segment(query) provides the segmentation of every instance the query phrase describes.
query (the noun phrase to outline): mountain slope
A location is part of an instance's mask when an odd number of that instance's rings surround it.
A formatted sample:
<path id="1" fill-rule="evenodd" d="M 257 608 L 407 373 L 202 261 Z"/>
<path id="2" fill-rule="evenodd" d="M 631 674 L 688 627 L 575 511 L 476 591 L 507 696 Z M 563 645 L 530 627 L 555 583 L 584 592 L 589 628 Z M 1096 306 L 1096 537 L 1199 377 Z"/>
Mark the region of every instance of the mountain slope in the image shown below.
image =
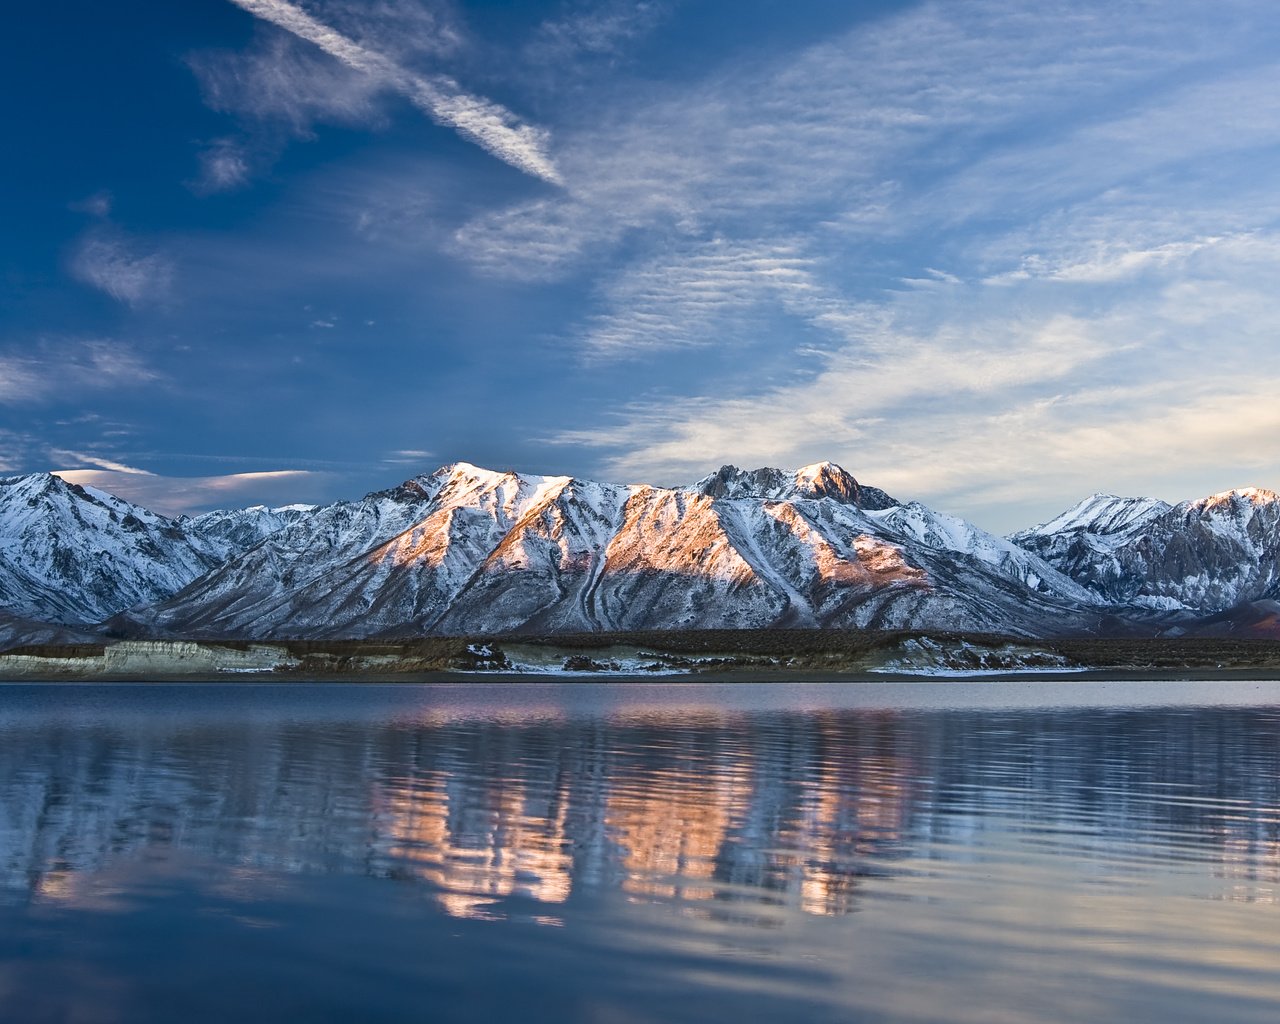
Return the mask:
<path id="1" fill-rule="evenodd" d="M 73 644 L 92 641 L 97 638 L 90 631 L 72 626 L 59 625 L 29 620 L 0 609 L 0 651 L 26 645 L 61 644 Z"/>
<path id="2" fill-rule="evenodd" d="M 726 467 L 683 489 L 501 473 L 459 463 L 355 501 L 322 507 L 250 508 L 170 520 L 109 495 L 44 475 L 0 478 L 0 644 L 67 635 L 105 619 L 126 632 L 213 638 L 355 637 L 485 633 L 794 627 L 982 631 L 1032 636 L 1096 632 L 1103 621 L 1143 619 L 1149 628 L 1204 628 L 1221 632 L 1273 631 L 1280 600 L 1280 496 L 1253 488 L 1174 505 L 1150 499 L 1095 495 L 1041 526 L 1001 540 L 959 519 L 861 484 L 840 467 L 821 462 L 794 472 Z"/>
<path id="3" fill-rule="evenodd" d="M 135 605 L 155 602 L 168 596 L 214 567 L 221 557 L 180 524 L 96 489 L 80 487 L 46 473 L 0 479 L 0 608 L 18 617 L 58 624 L 89 624 Z"/>
<path id="4" fill-rule="evenodd" d="M 1280 597 L 1280 572 L 1276 563 L 1280 548 L 1280 497 L 1271 491 L 1248 487 L 1172 506 L 1152 499 L 1125 499 L 1097 494 L 1045 524 L 1012 536 L 1012 541 L 1049 562 L 1110 604 L 1160 613 L 1203 615 L 1222 612 L 1251 602 Z"/>
<path id="5" fill-rule="evenodd" d="M 727 467 L 686 489 L 609 485 L 567 478 L 496 473 L 459 462 L 396 489 L 311 512 L 135 619 L 143 630 L 199 636 L 321 637 L 536 631 L 797 627 L 947 628 L 1036 634 L 1050 622 L 1057 631 L 1086 630 L 1097 617 L 1098 598 L 1033 555 L 999 538 L 915 504 L 903 506 L 827 462 L 794 473 Z"/>
<path id="6" fill-rule="evenodd" d="M 220 509 L 201 514 L 191 518 L 179 518 L 178 523 L 215 557 L 219 563 L 254 546 L 270 536 L 306 517 L 316 510 L 316 506 L 297 504 L 274 508 L 261 505 L 238 509 Z"/>
<path id="7" fill-rule="evenodd" d="M 401 533 L 417 522 L 440 483 L 433 478 L 421 478 L 353 502 L 342 502 L 319 508 L 203 576 L 173 598 L 135 618 L 160 631 L 180 631 L 195 636 L 285 636 L 294 604 L 314 606 L 318 616 L 333 614 L 338 621 L 358 620 L 368 612 L 373 602 L 373 587 L 365 595 L 356 576 L 366 553 Z M 338 573 L 354 559 L 355 566 Z M 321 630 L 305 635 L 325 635 Z"/>
<path id="8" fill-rule="evenodd" d="M 71 484 L 52 474 L 35 474 L 0 479 L 0 611 L 17 620 L 37 620 L 14 630 L 14 636 L 39 637 L 44 624 L 90 625 L 133 606 L 154 604 L 306 513 L 306 506 L 272 510 L 263 508 L 214 512 L 191 519 L 169 519 L 100 490 Z"/>

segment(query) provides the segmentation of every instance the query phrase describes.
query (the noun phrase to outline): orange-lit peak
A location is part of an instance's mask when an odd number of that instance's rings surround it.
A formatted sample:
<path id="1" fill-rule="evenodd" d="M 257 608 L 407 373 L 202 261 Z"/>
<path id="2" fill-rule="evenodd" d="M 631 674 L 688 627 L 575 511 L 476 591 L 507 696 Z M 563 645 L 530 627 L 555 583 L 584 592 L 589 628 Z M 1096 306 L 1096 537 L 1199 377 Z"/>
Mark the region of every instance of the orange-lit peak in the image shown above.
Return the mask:
<path id="1" fill-rule="evenodd" d="M 853 476 L 837 464 L 827 461 L 823 461 L 800 468 L 794 475 L 796 492 L 805 496 L 820 497 L 829 497 L 848 503 L 856 503 L 859 496 L 860 486 Z"/>
<path id="2" fill-rule="evenodd" d="M 824 460 L 798 468 L 795 473 L 796 479 L 812 479 L 826 475 L 832 475 L 849 476 L 848 472 L 842 467 L 835 463 L 828 460 Z"/>
<path id="3" fill-rule="evenodd" d="M 512 516 L 518 516 L 527 502 L 536 503 L 560 491 L 572 481 L 572 477 L 560 476 L 556 477 L 522 474 L 511 471 L 495 471 L 464 462 L 457 462 L 442 467 L 432 476 L 439 484 L 437 494 L 448 504 L 469 504 L 478 500 L 485 502 L 494 500 Z"/>
<path id="4" fill-rule="evenodd" d="M 488 469 L 466 462 L 461 461 L 442 466 L 436 473 L 450 480 L 462 480 L 497 483 L 514 474 L 509 472 L 505 473 Z"/>
<path id="5" fill-rule="evenodd" d="M 1280 502 L 1280 496 L 1274 491 L 1268 489 L 1253 487 L 1248 487 L 1228 490 L 1207 497 L 1192 504 L 1206 509 L 1226 506 L 1239 503 L 1248 503 L 1255 506 L 1271 505 Z"/>
<path id="6" fill-rule="evenodd" d="M 573 479 L 568 476 L 548 476 L 519 473 L 513 470 L 497 471 L 460 461 L 449 464 L 440 468 L 435 475 L 442 476 L 451 481 L 463 481 L 484 486 L 495 486 L 511 481 L 517 481 L 528 485 L 535 489 L 550 485 L 563 486 Z"/>

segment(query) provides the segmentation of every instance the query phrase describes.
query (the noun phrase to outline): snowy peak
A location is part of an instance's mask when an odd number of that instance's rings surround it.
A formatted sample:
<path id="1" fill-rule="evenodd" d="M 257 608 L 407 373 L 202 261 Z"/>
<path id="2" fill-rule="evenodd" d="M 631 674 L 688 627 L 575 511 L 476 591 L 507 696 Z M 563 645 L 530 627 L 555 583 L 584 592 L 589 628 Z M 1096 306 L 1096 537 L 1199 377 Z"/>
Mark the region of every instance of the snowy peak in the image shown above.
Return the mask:
<path id="1" fill-rule="evenodd" d="M 898 503 L 879 489 L 863 486 L 848 472 L 836 464 L 824 461 L 803 467 L 793 473 L 770 467 L 744 471 L 733 465 L 722 466 L 718 471 L 694 483 L 689 490 L 716 499 L 744 499 L 787 500 L 800 498 L 827 499 L 868 509 L 885 509 Z"/>
<path id="2" fill-rule="evenodd" d="M 323 637 L 485 632 L 798 627 L 944 628 L 1034 633 L 1041 618 L 1067 629 L 1092 622 L 1094 597 L 1035 557 L 964 523 L 917 505 L 902 509 L 882 492 L 862 487 L 842 468 L 822 462 L 793 473 L 768 468 L 748 472 L 729 466 L 687 489 L 602 484 L 564 476 L 528 476 L 458 463 L 389 491 L 311 513 L 138 618 L 143 628 L 191 636 Z"/>
<path id="3" fill-rule="evenodd" d="M 1244 487 L 1230 490 L 1206 497 L 1199 503 L 1208 504 L 1246 501 L 1254 505 L 1273 504 L 1280 500 L 1280 495 L 1270 489 L 1254 487 Z"/>
<path id="4" fill-rule="evenodd" d="M 129 520 L 155 527 L 172 526 L 171 521 L 140 506 L 134 505 L 103 491 L 71 483 L 54 474 L 38 473 L 0 479 L 0 512 L 7 533 L 41 522 L 52 509 L 77 521 L 90 521 L 101 517 L 113 521 Z"/>
<path id="5" fill-rule="evenodd" d="M 828 498 L 848 504 L 859 504 L 860 488 L 854 477 L 841 467 L 833 463 L 824 461 L 803 467 L 796 471 L 793 480 L 793 489 L 797 496 L 816 498 Z"/>
<path id="6" fill-rule="evenodd" d="M 573 478 L 566 476 L 555 477 L 520 474 L 513 471 L 494 471 L 463 462 L 457 462 L 443 467 L 427 477 L 405 483 L 406 487 L 416 484 L 421 488 L 423 497 L 447 506 L 480 508 L 499 511 L 506 520 L 517 519 L 528 502 L 541 500 L 569 485 Z"/>
<path id="7" fill-rule="evenodd" d="M 843 468 L 833 463 L 824 461 L 800 468 L 795 474 L 793 486 L 796 497 L 827 498 L 868 510 L 884 510 L 900 504 L 896 500 L 878 488 L 862 485 Z"/>
<path id="8" fill-rule="evenodd" d="M 1172 506 L 1153 499 L 1125 499 L 1097 494 L 1043 525 L 1010 538 L 1111 603 L 1150 614 L 1186 616 L 1212 614 L 1246 603 L 1280 596 L 1277 555 L 1280 550 L 1280 498 L 1272 491 L 1247 487 Z"/>
<path id="9" fill-rule="evenodd" d="M 1124 538 L 1173 508 L 1167 503 L 1157 499 L 1119 497 L 1114 495 L 1097 493 L 1083 500 L 1050 521 L 1014 535 L 1013 540 L 1021 544 L 1033 537 L 1080 533 L 1099 538 Z"/>
<path id="10" fill-rule="evenodd" d="M 250 548 L 315 511 L 315 505 L 294 505 L 271 508 L 259 505 L 241 509 L 223 509 L 201 514 L 179 522 L 200 541 L 221 561 Z"/>
<path id="11" fill-rule="evenodd" d="M 689 489 L 698 494 L 717 499 L 733 499 L 754 497 L 773 498 L 784 497 L 790 483 L 789 477 L 781 470 L 773 468 L 764 468 L 748 471 L 726 463 L 718 470 L 694 483 Z"/>
<path id="12" fill-rule="evenodd" d="M 74 485 L 48 473 L 0 479 L 0 604 L 9 612 L 28 619 L 61 624 L 90 624 L 133 605 L 158 601 L 214 567 L 219 559 L 183 525 L 106 493 Z"/>
<path id="13" fill-rule="evenodd" d="M 1250 515 L 1256 510 L 1273 510 L 1280 506 L 1280 495 L 1268 489 L 1249 487 L 1221 492 L 1201 499 L 1184 503 L 1185 513 L 1190 515 L 1205 514 L 1210 515 L 1226 513 L 1237 517 Z"/>

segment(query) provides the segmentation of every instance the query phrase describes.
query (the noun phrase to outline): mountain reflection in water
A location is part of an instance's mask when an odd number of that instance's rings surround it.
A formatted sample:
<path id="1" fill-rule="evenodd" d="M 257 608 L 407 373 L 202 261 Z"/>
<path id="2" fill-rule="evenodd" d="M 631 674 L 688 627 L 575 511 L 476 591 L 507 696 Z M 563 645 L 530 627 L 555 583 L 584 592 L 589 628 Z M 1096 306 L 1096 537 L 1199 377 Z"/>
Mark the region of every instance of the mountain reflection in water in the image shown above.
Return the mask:
<path id="1" fill-rule="evenodd" d="M 817 964 L 836 935 L 799 925 L 872 910 L 857 964 L 825 965 L 846 982 L 876 969 L 875 955 L 956 960 L 965 949 L 1016 950 L 1057 934 L 1052 956 L 1161 944 L 1205 915 L 1196 906 L 1275 903 L 1280 889 L 1280 711 L 1272 705 L 1172 706 L 999 706 L 997 683 L 975 707 L 866 706 L 865 689 L 834 687 L 789 698 L 767 687 L 598 687 L 581 685 L 506 687 L 0 687 L 0 905 L 90 913 L 124 899 L 175 864 L 217 865 L 218 893 L 237 891 L 250 909 L 284 879 L 356 879 L 411 890 L 450 918 L 564 928 L 608 906 L 612 926 L 656 920 L 643 907 L 716 923 L 714 947 Z M 1223 918 L 1210 942 L 1178 951 L 1160 975 L 1212 948 L 1236 970 L 1280 956 L 1280 930 L 1253 918 L 1242 932 Z M 779 944 L 750 947 L 750 934 L 806 936 L 804 953 Z M 877 955 L 864 940 L 893 929 L 898 937 Z M 1264 985 L 1249 996 L 1261 1007 L 1280 995 Z M 969 1019 L 953 1008 L 937 1019 Z M 693 942 L 694 931 L 664 941 Z"/>
<path id="2" fill-rule="evenodd" d="M 853 910 L 859 875 L 887 871 L 933 812 L 935 787 L 919 775 L 936 736 L 908 727 L 894 713 L 825 713 L 777 718 L 742 713 L 634 714 L 623 711 L 602 720 L 541 718 L 452 722 L 395 720 L 358 726 L 262 720 L 149 728 L 139 737 L 111 725 L 54 723 L 38 731 L 8 729 L 0 753 L 4 798 L 2 882 L 8 893 L 72 898 L 77 874 L 96 872 L 109 860 L 169 845 L 259 868 L 355 873 L 423 882 L 450 915 L 491 918 L 501 897 L 521 894 L 548 906 L 548 922 L 575 888 L 614 888 L 637 900 L 719 900 L 795 906 L 808 913 L 835 915 Z"/>

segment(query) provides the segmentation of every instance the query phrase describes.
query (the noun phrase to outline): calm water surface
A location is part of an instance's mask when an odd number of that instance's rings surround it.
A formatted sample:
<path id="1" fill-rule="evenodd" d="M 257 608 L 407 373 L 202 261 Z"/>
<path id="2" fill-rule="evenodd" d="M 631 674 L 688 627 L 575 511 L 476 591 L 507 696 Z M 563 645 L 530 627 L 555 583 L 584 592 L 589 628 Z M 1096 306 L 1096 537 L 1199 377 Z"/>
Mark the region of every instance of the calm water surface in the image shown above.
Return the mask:
<path id="1" fill-rule="evenodd" d="M 1265 1022 L 1280 1017 L 1280 683 L 941 683 L 848 685 L 0 686 L 0 1019 L 25 1022 L 522 1020 L 614 1024 L 724 1020 L 927 1022 Z"/>

